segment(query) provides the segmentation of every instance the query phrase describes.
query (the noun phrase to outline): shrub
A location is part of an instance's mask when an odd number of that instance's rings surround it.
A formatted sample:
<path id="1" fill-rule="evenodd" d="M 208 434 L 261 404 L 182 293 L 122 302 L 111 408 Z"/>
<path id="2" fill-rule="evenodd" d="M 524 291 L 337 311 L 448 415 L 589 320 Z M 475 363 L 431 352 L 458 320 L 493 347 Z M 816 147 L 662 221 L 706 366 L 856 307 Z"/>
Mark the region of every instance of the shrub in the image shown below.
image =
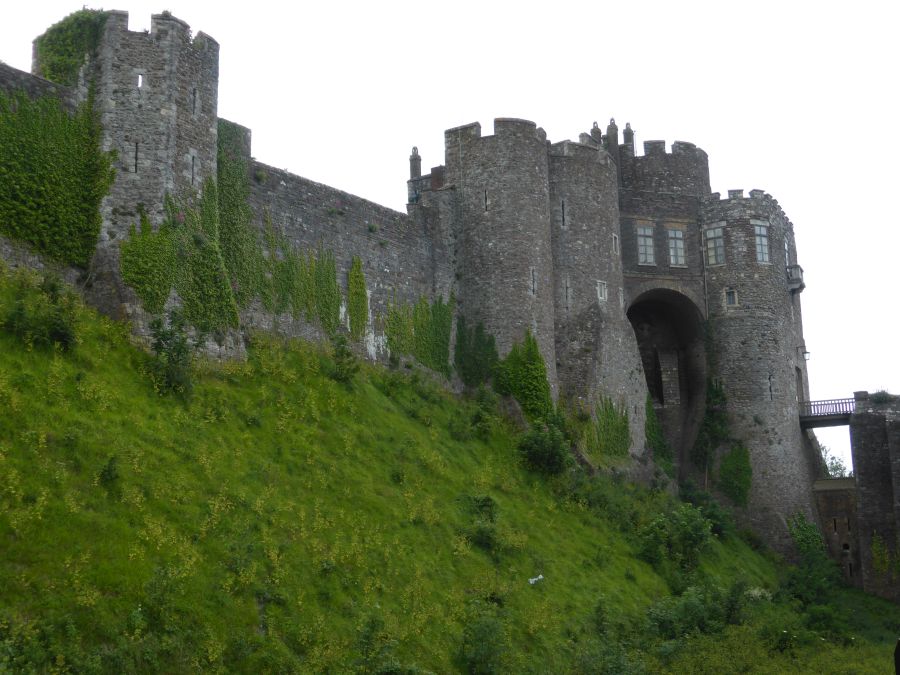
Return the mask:
<path id="1" fill-rule="evenodd" d="M 671 479 L 675 473 L 674 468 L 672 451 L 667 442 L 663 433 L 662 427 L 659 421 L 654 407 L 650 395 L 648 394 L 645 406 L 646 413 L 645 424 L 645 435 L 647 444 L 653 453 L 653 457 L 656 462 Z"/>
<path id="2" fill-rule="evenodd" d="M 355 340 L 360 340 L 364 335 L 368 319 L 368 300 L 365 277 L 362 268 L 361 258 L 354 256 L 348 276 L 347 287 L 347 308 L 349 319 L 351 337 Z"/>
<path id="3" fill-rule="evenodd" d="M 552 425 L 536 425 L 521 438 L 518 446 L 520 454 L 528 467 L 536 471 L 550 475 L 556 475 L 562 473 L 569 463 L 571 456 L 563 435 L 558 428 Z"/>
<path id="4" fill-rule="evenodd" d="M 176 393 L 186 400 L 190 398 L 192 391 L 191 368 L 192 356 L 187 337 L 184 318 L 178 310 L 170 311 L 167 325 L 159 318 L 153 320 L 150 325 L 152 340 L 152 347 L 155 357 L 151 364 L 151 375 L 156 389 L 161 393 Z"/>
<path id="5" fill-rule="evenodd" d="M 824 603 L 839 581 L 839 568 L 827 555 L 823 538 L 816 524 L 808 522 L 803 514 L 799 513 L 788 521 L 789 530 L 799 557 L 798 564 L 789 569 L 785 585 L 788 592 L 805 605 Z"/>
<path id="6" fill-rule="evenodd" d="M 459 316 L 457 320 L 457 326 L 454 362 L 458 374 L 465 385 L 469 387 L 479 386 L 489 381 L 498 361 L 498 357 L 494 337 L 485 332 L 483 324 L 479 322 L 474 329 L 468 329 L 464 316 Z"/>
<path id="7" fill-rule="evenodd" d="M 29 346 L 46 347 L 57 345 L 64 351 L 70 350 L 76 344 L 76 314 L 77 298 L 70 292 L 64 291 L 58 278 L 45 275 L 40 284 L 36 284 L 33 275 L 22 273 L 16 279 L 16 298 L 11 307 L 6 310 L 0 322 L 0 327 L 17 337 Z"/>
<path id="8" fill-rule="evenodd" d="M 508 355 L 498 363 L 495 372 L 495 387 L 498 393 L 512 396 L 518 401 L 529 420 L 533 422 L 547 418 L 554 410 L 544 361 L 541 355 L 537 341 L 530 331 L 526 331 L 523 343 L 513 345 Z"/>
<path id="9" fill-rule="evenodd" d="M 460 652 L 460 659 L 466 671 L 471 674 L 485 675 L 501 672 L 502 658 L 505 651 L 505 632 L 501 620 L 492 612 L 485 609 L 481 609 L 468 619 L 463 631 L 462 642 Z"/>
<path id="10" fill-rule="evenodd" d="M 337 334 L 332 339 L 334 366 L 330 374 L 333 379 L 349 387 L 360 367 L 357 357 L 350 348 L 346 336 L 342 334 Z"/>
<path id="11" fill-rule="evenodd" d="M 84 63 L 86 55 L 91 54 L 97 49 L 108 14 L 101 10 L 82 9 L 71 14 L 52 26 L 35 40 L 36 54 L 36 73 L 48 80 L 69 86 L 76 85 L 79 70 Z"/>
<path id="12" fill-rule="evenodd" d="M 639 528 L 638 532 L 639 548 L 639 556 L 651 564 L 658 564 L 665 559 L 674 561 L 684 569 L 693 569 L 699 560 L 699 553 L 708 542 L 711 530 L 711 523 L 705 518 L 700 510 L 688 504 L 681 504 L 668 514 L 661 514 Z"/>

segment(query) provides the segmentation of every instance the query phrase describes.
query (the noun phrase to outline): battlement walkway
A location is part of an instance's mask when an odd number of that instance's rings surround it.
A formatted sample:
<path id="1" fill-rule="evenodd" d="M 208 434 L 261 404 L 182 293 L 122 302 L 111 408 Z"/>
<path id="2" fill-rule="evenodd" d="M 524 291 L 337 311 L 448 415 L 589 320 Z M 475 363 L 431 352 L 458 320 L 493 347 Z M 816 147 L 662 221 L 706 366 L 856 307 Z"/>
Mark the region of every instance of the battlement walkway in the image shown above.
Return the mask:
<path id="1" fill-rule="evenodd" d="M 849 425 L 850 417 L 855 410 L 855 398 L 816 401 L 803 401 L 799 402 L 800 425 L 802 429 L 816 428 Z"/>

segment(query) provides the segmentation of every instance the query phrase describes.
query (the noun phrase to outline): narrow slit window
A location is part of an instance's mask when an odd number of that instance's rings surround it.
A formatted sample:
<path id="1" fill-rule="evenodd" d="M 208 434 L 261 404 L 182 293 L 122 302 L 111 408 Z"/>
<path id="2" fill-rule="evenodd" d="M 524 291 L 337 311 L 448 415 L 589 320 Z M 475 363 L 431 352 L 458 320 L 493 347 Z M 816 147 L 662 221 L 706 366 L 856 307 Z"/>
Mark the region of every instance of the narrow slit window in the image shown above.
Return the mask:
<path id="1" fill-rule="evenodd" d="M 138 74 L 137 77 L 137 87 L 138 89 L 142 88 L 143 84 L 143 74 Z"/>
<path id="2" fill-rule="evenodd" d="M 613 251 L 615 254 L 619 254 L 619 238 L 617 234 L 613 234 L 612 236 L 613 240 Z"/>
<path id="3" fill-rule="evenodd" d="M 191 158 L 191 183 L 192 187 L 195 183 L 196 169 L 196 157 L 192 155 Z"/>
<path id="4" fill-rule="evenodd" d="M 853 564 L 851 561 L 848 565 L 849 576 L 852 577 L 853 575 Z"/>
<path id="5" fill-rule="evenodd" d="M 608 297 L 608 289 L 607 282 L 601 280 L 597 280 L 596 285 L 598 301 L 603 302 L 607 301 Z"/>
<path id="6" fill-rule="evenodd" d="M 139 143 L 135 141 L 134 146 L 134 173 L 138 173 L 139 149 Z"/>
<path id="7" fill-rule="evenodd" d="M 851 526 L 849 518 L 849 516 L 846 520 L 847 528 L 848 532 L 852 531 L 851 530 Z"/>
<path id="8" fill-rule="evenodd" d="M 570 309 L 570 293 L 569 276 L 567 275 L 565 279 L 565 304 L 566 312 L 568 313 Z"/>
<path id="9" fill-rule="evenodd" d="M 192 91 L 192 113 L 195 114 L 197 113 L 197 90 L 195 87 Z"/>
<path id="10" fill-rule="evenodd" d="M 833 530 L 836 534 L 837 532 L 837 520 L 835 517 L 833 520 Z"/>
<path id="11" fill-rule="evenodd" d="M 536 271 L 532 266 L 531 270 L 531 292 L 532 296 L 536 296 Z"/>
<path id="12" fill-rule="evenodd" d="M 483 197 L 484 201 L 483 203 L 484 211 L 487 212 L 489 203 L 488 198 L 488 194 L 486 190 L 484 190 Z"/>
<path id="13" fill-rule="evenodd" d="M 567 226 L 566 215 L 565 202 L 563 199 L 561 202 L 561 211 L 562 227 L 566 227 Z"/>

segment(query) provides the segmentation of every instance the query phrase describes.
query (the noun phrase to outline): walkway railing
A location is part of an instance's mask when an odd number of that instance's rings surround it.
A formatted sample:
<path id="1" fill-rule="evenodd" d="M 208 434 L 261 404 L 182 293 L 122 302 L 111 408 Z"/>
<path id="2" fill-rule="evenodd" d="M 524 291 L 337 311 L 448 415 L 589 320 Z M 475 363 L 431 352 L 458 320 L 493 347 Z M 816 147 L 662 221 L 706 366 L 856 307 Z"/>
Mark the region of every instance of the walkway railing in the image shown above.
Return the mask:
<path id="1" fill-rule="evenodd" d="M 817 401 L 800 401 L 799 406 L 800 417 L 811 417 L 841 415 L 848 415 L 853 413 L 855 409 L 855 398 L 848 398 L 846 399 L 837 399 Z"/>

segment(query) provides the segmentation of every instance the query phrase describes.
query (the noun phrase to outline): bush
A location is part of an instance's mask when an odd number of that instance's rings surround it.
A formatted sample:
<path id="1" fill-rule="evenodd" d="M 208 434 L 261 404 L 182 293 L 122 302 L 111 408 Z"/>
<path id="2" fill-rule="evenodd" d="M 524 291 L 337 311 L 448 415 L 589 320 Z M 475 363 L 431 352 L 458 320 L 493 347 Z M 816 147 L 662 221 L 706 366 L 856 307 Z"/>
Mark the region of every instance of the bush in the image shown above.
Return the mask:
<path id="1" fill-rule="evenodd" d="M 160 394 L 175 393 L 188 401 L 192 393 L 191 367 L 192 357 L 187 337 L 184 317 L 176 309 L 169 313 L 168 326 L 159 318 L 153 320 L 150 325 L 152 338 L 152 347 L 155 357 L 151 364 L 151 375 L 155 387 Z"/>
<path id="2" fill-rule="evenodd" d="M 482 609 L 470 617 L 463 631 L 460 659 L 467 673 L 483 675 L 501 672 L 502 659 L 505 648 L 505 632 L 501 620 L 490 611 Z"/>
<path id="3" fill-rule="evenodd" d="M 346 336 L 342 334 L 337 334 L 332 339 L 334 366 L 330 374 L 334 380 L 349 387 L 360 367 L 357 357 L 350 348 Z"/>
<path id="4" fill-rule="evenodd" d="M 700 550 L 708 543 L 712 524 L 705 518 L 700 510 L 688 504 L 682 504 L 668 514 L 659 515 L 638 529 L 639 556 L 651 564 L 659 564 L 665 559 L 674 561 L 683 569 L 689 570 L 695 567 L 699 559 Z"/>
<path id="5" fill-rule="evenodd" d="M 571 456 L 563 434 L 559 429 L 551 425 L 534 426 L 520 441 L 518 447 L 520 453 L 528 467 L 536 471 L 550 475 L 556 475 L 562 473 L 569 464 Z"/>
<path id="6" fill-rule="evenodd" d="M 737 443 L 732 446 L 731 450 L 722 457 L 719 468 L 719 479 L 718 484 L 719 488 L 735 505 L 743 507 L 747 506 L 748 499 L 752 481 L 752 469 L 748 450 L 743 444 Z"/>
<path id="7" fill-rule="evenodd" d="M 840 576 L 838 567 L 827 555 L 823 538 L 816 524 L 808 522 L 803 514 L 797 514 L 788 522 L 789 530 L 799 556 L 798 564 L 789 569 L 785 589 L 805 606 L 826 602 L 830 594 L 837 585 Z"/>
<path id="8" fill-rule="evenodd" d="M 498 363 L 495 372 L 495 389 L 502 395 L 511 395 L 519 402 L 523 411 L 530 421 L 546 420 L 553 411 L 553 404 L 546 372 L 546 367 L 535 337 L 528 330 L 522 344 L 514 344 L 506 357 Z"/>
<path id="9" fill-rule="evenodd" d="M 69 350 L 76 344 L 76 312 L 77 300 L 73 293 L 64 290 L 59 279 L 49 275 L 44 276 L 40 284 L 36 284 L 34 276 L 26 273 L 20 273 L 15 280 L 16 300 L 5 312 L 0 324 L 3 329 L 22 340 L 25 344 L 35 347 L 47 347 L 58 345 L 64 352 Z"/>

